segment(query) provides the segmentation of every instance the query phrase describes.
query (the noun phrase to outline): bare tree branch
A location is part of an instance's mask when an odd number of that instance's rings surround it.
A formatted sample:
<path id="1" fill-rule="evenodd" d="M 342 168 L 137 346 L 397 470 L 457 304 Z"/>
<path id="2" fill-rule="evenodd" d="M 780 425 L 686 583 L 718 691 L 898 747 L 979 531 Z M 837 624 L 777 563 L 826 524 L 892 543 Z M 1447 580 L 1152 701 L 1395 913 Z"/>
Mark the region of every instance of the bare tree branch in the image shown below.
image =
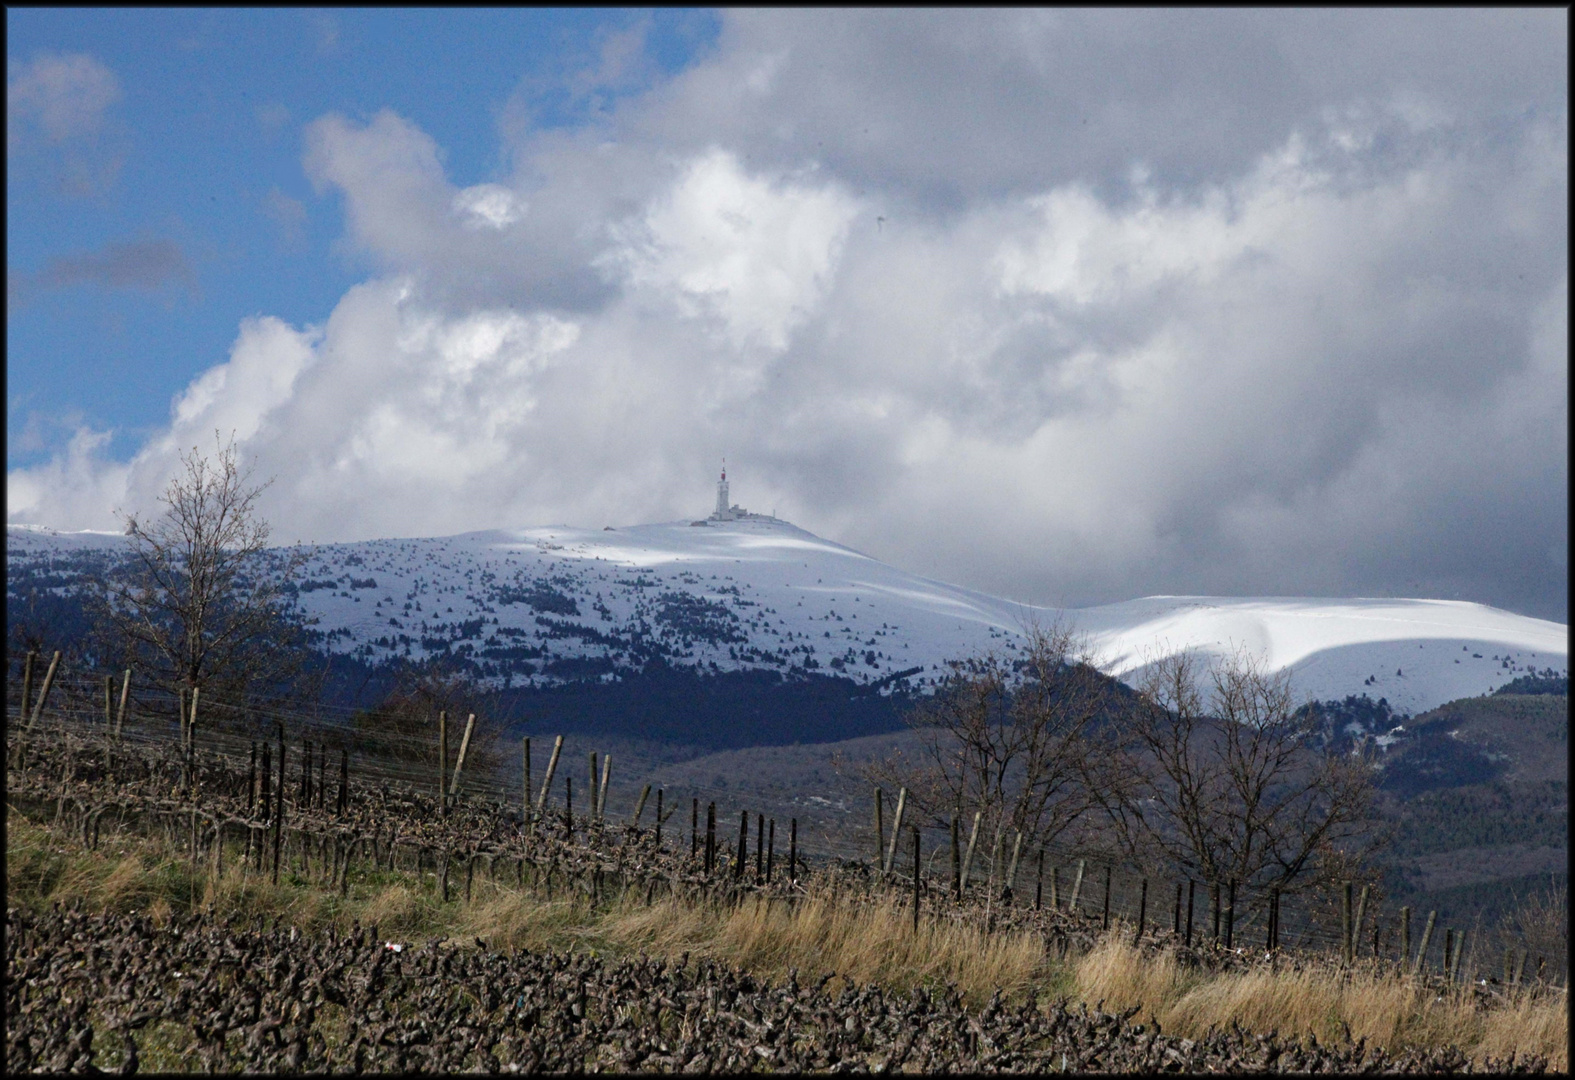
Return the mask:
<path id="1" fill-rule="evenodd" d="M 1378 834 L 1372 828 L 1373 771 L 1370 762 L 1358 755 L 1339 756 L 1315 746 L 1315 717 L 1295 708 L 1288 672 L 1268 673 L 1258 659 L 1242 652 L 1212 666 L 1186 652 L 1152 663 L 1142 684 L 1115 760 L 1127 783 L 1096 789 L 1121 847 L 1134 859 L 1165 862 L 1205 881 L 1237 881 L 1254 891 L 1275 887 L 1288 891 L 1320 886 L 1349 873 L 1371 853 Z"/>
<path id="2" fill-rule="evenodd" d="M 1027 626 L 1027 649 L 1016 661 L 992 654 L 953 663 L 938 693 L 907 717 L 919 738 L 915 761 L 899 754 L 865 768 L 864 775 L 873 781 L 904 785 L 916 812 L 938 826 L 955 814 L 966 820 L 979 811 L 988 831 L 1021 832 L 1030 845 L 1049 843 L 1066 834 L 1097 802 L 1087 787 L 1089 779 L 1103 774 L 1097 764 L 1100 720 L 1109 712 L 1112 685 L 1088 660 L 1081 642 L 1065 627 Z"/>
<path id="3" fill-rule="evenodd" d="M 131 546 L 130 567 L 107 576 L 94 607 L 99 622 L 128 661 L 135 663 L 155 683 L 169 688 L 202 689 L 206 699 L 243 699 L 257 687 L 275 688 L 299 667 L 299 629 L 288 616 L 291 605 L 290 579 L 306 558 L 304 552 L 281 553 L 268 548 L 269 525 L 257 515 L 256 501 L 268 484 L 251 485 L 251 473 L 238 465 L 233 437 L 225 444 L 216 433 L 216 454 L 210 459 L 194 448 L 181 457 L 183 472 L 172 480 L 160 500 L 165 510 L 155 518 L 129 514 L 123 518 Z"/>

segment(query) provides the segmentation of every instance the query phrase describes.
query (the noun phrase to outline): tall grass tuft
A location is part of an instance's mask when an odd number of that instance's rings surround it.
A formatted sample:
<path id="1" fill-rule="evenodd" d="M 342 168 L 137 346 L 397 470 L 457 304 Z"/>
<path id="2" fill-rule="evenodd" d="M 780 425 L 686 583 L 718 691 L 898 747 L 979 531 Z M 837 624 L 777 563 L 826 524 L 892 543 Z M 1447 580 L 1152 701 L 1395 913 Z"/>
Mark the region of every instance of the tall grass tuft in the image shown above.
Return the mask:
<path id="1" fill-rule="evenodd" d="M 684 951 L 729 962 L 767 977 L 782 977 L 792 968 L 809 977 L 831 973 L 856 983 L 875 983 L 902 991 L 917 985 L 955 985 L 967 1000 L 982 1002 L 997 990 L 1009 996 L 1029 992 L 1046 959 L 1042 944 L 1034 934 L 986 934 L 979 929 L 923 917 L 915 936 L 910 909 L 900 904 L 851 904 L 827 895 L 812 895 L 791 905 L 779 900 L 751 896 L 734 908 L 718 908 L 671 898 L 649 908 L 632 907 L 604 921 L 599 932 L 627 946 L 668 953 Z"/>
<path id="2" fill-rule="evenodd" d="M 1561 994 L 1482 1010 L 1459 989 L 1441 993 L 1405 976 L 1362 969 L 1343 969 L 1331 962 L 1278 970 L 1261 967 L 1239 972 L 1202 974 L 1185 970 L 1170 951 L 1146 957 L 1113 934 L 1076 962 L 1076 983 L 1079 996 L 1120 1010 L 1140 1004 L 1142 1015 L 1155 1017 L 1166 1031 L 1193 1038 L 1234 1021 L 1251 1030 L 1293 1036 L 1313 1035 L 1328 1044 L 1361 1038 L 1390 1052 L 1455 1045 L 1476 1059 L 1541 1053 L 1559 1071 L 1568 1070 L 1567 1015 Z"/>

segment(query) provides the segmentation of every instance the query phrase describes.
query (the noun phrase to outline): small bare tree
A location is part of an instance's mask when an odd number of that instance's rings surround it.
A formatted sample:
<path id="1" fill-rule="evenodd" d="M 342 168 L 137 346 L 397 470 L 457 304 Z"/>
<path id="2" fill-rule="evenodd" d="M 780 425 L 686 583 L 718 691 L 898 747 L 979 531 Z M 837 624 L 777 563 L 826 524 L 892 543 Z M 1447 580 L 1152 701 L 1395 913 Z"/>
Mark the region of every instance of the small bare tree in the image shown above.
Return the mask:
<path id="1" fill-rule="evenodd" d="M 913 761 L 905 755 L 893 756 L 864 770 L 869 779 L 908 787 L 911 804 L 934 824 L 946 822 L 954 812 L 969 819 L 977 811 L 988 829 L 1022 833 L 1027 846 L 1053 842 L 1098 804 L 1088 786 L 1102 775 L 1099 757 L 1101 719 L 1108 715 L 1115 691 L 1111 682 L 1092 665 L 1076 635 L 1060 624 L 1048 628 L 1028 626 L 1023 656 L 1013 661 L 994 654 L 950 663 L 950 673 L 934 697 L 908 715 L 919 745 Z"/>
<path id="2" fill-rule="evenodd" d="M 123 572 L 107 575 L 96 606 L 100 624 L 120 651 L 156 684 L 170 688 L 201 689 L 206 697 L 244 698 L 257 684 L 275 688 L 299 667 L 298 630 L 288 617 L 288 581 L 304 560 L 304 553 L 276 555 L 268 550 L 269 526 L 257 513 L 255 502 L 267 485 L 251 485 L 250 472 L 239 466 L 233 440 L 222 442 L 216 432 L 216 454 L 211 460 L 194 448 L 181 457 L 182 473 L 171 480 L 161 500 L 165 510 L 154 519 L 133 514 L 123 517 L 132 555 Z"/>
<path id="3" fill-rule="evenodd" d="M 473 711 L 478 718 L 466 756 L 465 774 L 471 778 L 492 777 L 504 767 L 506 756 L 501 726 L 485 706 L 485 689 L 439 660 L 420 668 L 404 669 L 395 685 L 375 704 L 352 717 L 359 753 L 384 759 L 398 767 L 411 769 L 410 775 L 424 780 L 437 746 L 439 713 L 445 711 L 449 715 L 451 768 L 458 750 L 466 718 Z"/>
<path id="4" fill-rule="evenodd" d="M 1567 887 L 1550 878 L 1547 890 L 1538 889 L 1519 900 L 1515 907 L 1502 916 L 1499 928 L 1500 936 L 1510 947 L 1526 949 L 1532 956 L 1533 965 L 1539 959 L 1545 960 L 1557 976 L 1567 976 L 1569 923 Z"/>
<path id="5" fill-rule="evenodd" d="M 1373 770 L 1370 762 L 1358 754 L 1335 754 L 1317 746 L 1315 717 L 1294 707 L 1288 672 L 1268 673 L 1261 662 L 1243 652 L 1211 665 L 1191 652 L 1164 658 L 1150 666 L 1123 729 L 1122 746 L 1112 762 L 1126 782 L 1100 789 L 1115 835 L 1129 856 L 1144 862 L 1163 862 L 1208 882 L 1237 882 L 1253 891 L 1274 887 L 1291 891 L 1353 876 L 1378 839 L 1372 827 Z"/>

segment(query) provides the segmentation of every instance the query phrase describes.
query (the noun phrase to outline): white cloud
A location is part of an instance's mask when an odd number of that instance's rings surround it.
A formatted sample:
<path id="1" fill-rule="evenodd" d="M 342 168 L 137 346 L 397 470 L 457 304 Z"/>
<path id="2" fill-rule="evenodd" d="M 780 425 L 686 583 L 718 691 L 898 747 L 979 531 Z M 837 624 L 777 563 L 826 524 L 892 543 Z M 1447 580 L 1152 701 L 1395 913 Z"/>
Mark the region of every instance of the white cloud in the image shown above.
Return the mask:
<path id="1" fill-rule="evenodd" d="M 7 119 L 8 176 L 27 175 L 34 167 L 34 159 L 42 162 L 43 172 L 61 192 L 73 195 L 93 194 L 107 189 L 116 180 L 123 156 L 109 121 L 111 109 L 123 96 L 116 74 L 95 58 L 85 54 L 61 54 L 45 52 L 24 63 L 8 58 Z"/>
<path id="2" fill-rule="evenodd" d="M 539 133 L 513 148 L 519 172 L 494 183 L 455 185 L 432 138 L 386 110 L 363 125 L 332 115 L 308 126 L 308 175 L 344 198 L 347 243 L 377 266 L 316 329 L 248 322 L 228 362 L 197 380 L 122 479 L 87 448 L 40 470 L 13 471 L 9 516 L 83 525 L 114 486 L 146 499 L 192 434 L 232 426 L 275 485 L 267 498 L 281 536 L 319 539 L 442 533 L 497 526 L 672 519 L 702 511 L 717 458 L 729 456 L 739 499 L 919 571 L 1022 599 L 1077 605 L 1151 593 L 1451 594 L 1562 616 L 1567 535 L 1567 126 L 1562 78 L 1549 80 L 1547 46 L 1492 18 L 1287 14 L 1010 12 L 995 16 L 730 13 L 715 54 L 586 130 Z"/>
<path id="3" fill-rule="evenodd" d="M 35 124 L 47 139 L 56 143 L 97 134 L 103 125 L 105 113 L 122 95 L 115 74 L 93 57 L 83 54 L 60 54 L 44 53 L 25 64 L 8 64 L 7 110 L 12 139 L 20 138 L 22 125 Z"/>
<path id="4" fill-rule="evenodd" d="M 452 204 L 464 227 L 471 229 L 484 228 L 502 230 L 515 223 L 524 215 L 527 206 L 503 185 L 487 183 L 466 188 L 456 194 Z"/>
<path id="5" fill-rule="evenodd" d="M 687 165 L 677 182 L 636 219 L 613 226 L 616 247 L 599 258 L 598 264 L 622 270 L 635 290 L 650 290 L 673 299 L 686 316 L 714 313 L 724 324 L 735 348 L 753 342 L 776 351 L 786 347 L 791 330 L 814 311 L 829 282 L 857 205 L 834 185 L 772 181 L 747 175 L 733 154 L 712 149 Z"/>

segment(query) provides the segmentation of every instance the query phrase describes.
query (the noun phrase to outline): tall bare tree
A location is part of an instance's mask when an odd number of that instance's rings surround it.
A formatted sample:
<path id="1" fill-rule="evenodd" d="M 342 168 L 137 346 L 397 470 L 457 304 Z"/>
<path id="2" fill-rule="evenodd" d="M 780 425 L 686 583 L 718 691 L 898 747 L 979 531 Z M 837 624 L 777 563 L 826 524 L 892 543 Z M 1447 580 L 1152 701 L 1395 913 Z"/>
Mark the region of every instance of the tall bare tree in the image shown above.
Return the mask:
<path id="1" fill-rule="evenodd" d="M 1173 655 L 1150 665 L 1123 729 L 1122 745 L 1112 762 L 1124 782 L 1100 790 L 1114 832 L 1129 855 L 1142 861 L 1166 863 L 1202 880 L 1240 883 L 1253 891 L 1276 887 L 1292 892 L 1351 876 L 1381 837 L 1372 824 L 1373 768 L 1365 756 L 1332 752 L 1318 745 L 1315 716 L 1296 709 L 1288 672 L 1272 673 L 1256 658 L 1242 651 L 1212 665 L 1192 652 Z"/>
<path id="2" fill-rule="evenodd" d="M 1012 660 L 995 654 L 950 663 L 950 671 L 936 695 L 908 715 L 918 743 L 915 754 L 893 756 L 865 770 L 870 779 L 907 786 L 911 803 L 935 825 L 957 813 L 969 819 L 978 811 L 987 830 L 1021 831 L 1028 845 L 1055 841 L 1098 803 L 1088 785 L 1102 782 L 1103 719 L 1109 716 L 1116 692 L 1113 683 L 1092 665 L 1082 641 L 1068 628 L 1059 624 L 1051 627 L 1029 626 L 1023 655 Z"/>
<path id="3" fill-rule="evenodd" d="M 288 581 L 305 559 L 304 552 L 276 553 L 268 549 L 269 525 L 258 515 L 256 503 L 267 484 L 252 485 L 250 472 L 238 463 L 233 437 L 224 443 L 217 434 L 212 458 L 194 449 L 181 456 L 182 472 L 171 480 L 160 500 L 165 508 L 156 517 L 124 516 L 131 552 L 129 563 L 120 573 L 108 574 L 97 606 L 101 624 L 121 651 L 156 683 L 170 688 L 201 689 L 206 697 L 243 698 L 259 686 L 273 690 L 298 669 L 298 627 L 287 617 L 290 604 Z"/>

